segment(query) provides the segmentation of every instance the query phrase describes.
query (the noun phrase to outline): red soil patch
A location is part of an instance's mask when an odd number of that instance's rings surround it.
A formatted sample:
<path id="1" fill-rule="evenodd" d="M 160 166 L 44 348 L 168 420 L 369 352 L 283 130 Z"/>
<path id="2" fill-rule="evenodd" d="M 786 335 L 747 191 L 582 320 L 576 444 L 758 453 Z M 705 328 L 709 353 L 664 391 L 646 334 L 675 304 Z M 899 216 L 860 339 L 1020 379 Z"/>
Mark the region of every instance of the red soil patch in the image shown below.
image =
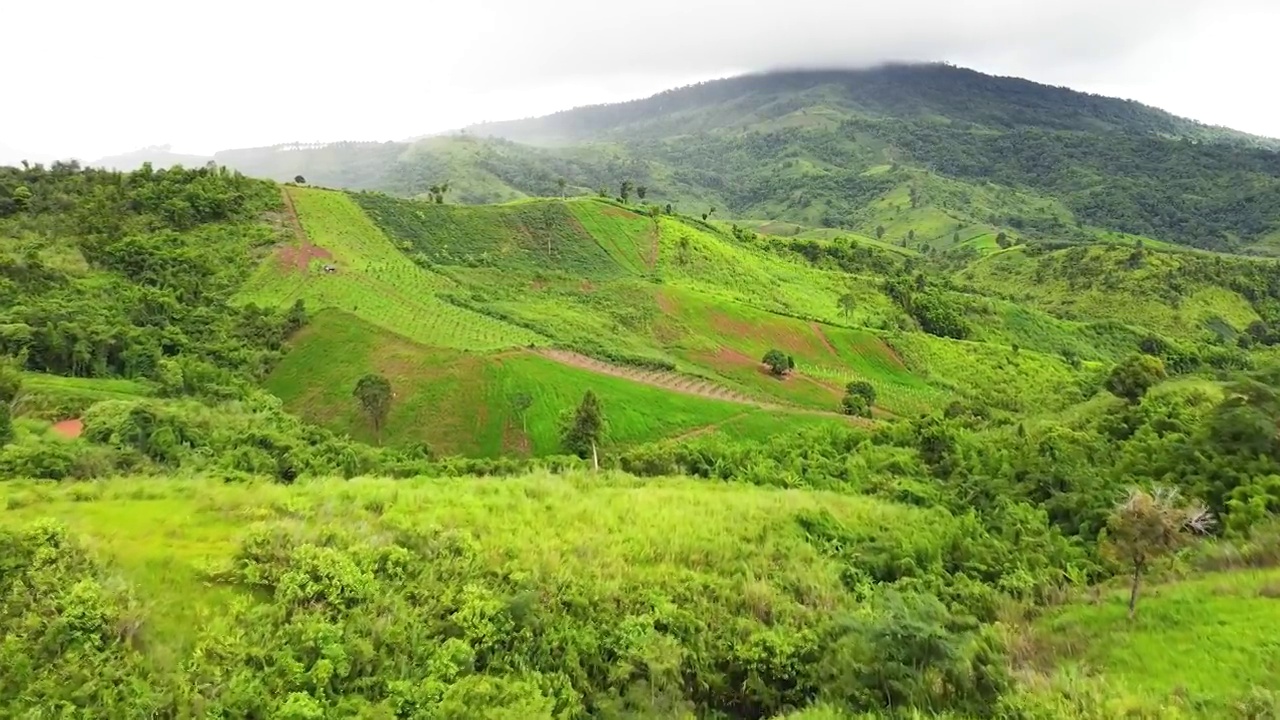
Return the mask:
<path id="1" fill-rule="evenodd" d="M 580 284 L 579 288 L 581 292 L 586 293 L 591 293 L 595 292 L 596 288 L 589 280 L 583 279 Z"/>
<path id="2" fill-rule="evenodd" d="M 534 291 L 541 291 L 547 287 L 547 283 L 542 280 L 535 280 L 530 283 L 530 289 Z"/>
<path id="3" fill-rule="evenodd" d="M 602 210 L 602 214 L 612 217 L 617 217 L 631 219 L 639 218 L 639 215 L 631 211 L 616 207 L 616 206 L 606 204 Z"/>
<path id="4" fill-rule="evenodd" d="M 333 258 L 330 252 L 317 246 L 306 244 L 302 246 L 284 246 L 277 251 L 276 258 L 282 267 L 289 269 L 293 269 L 303 272 L 307 271 L 313 259 L 327 260 Z"/>
<path id="5" fill-rule="evenodd" d="M 312 259 L 332 259 L 329 251 L 314 245 L 310 242 L 301 224 L 294 205 L 292 197 L 287 189 L 283 189 L 282 194 L 285 208 L 284 219 L 294 236 L 296 243 L 292 245 L 281 247 L 276 255 L 277 262 L 286 269 L 292 268 L 306 273 Z"/>
<path id="6" fill-rule="evenodd" d="M 721 346 L 715 353 L 712 358 L 715 363 L 719 365 L 742 366 L 752 366 L 760 368 L 764 367 L 762 363 L 736 350 Z"/>
<path id="7" fill-rule="evenodd" d="M 659 292 L 655 294 L 656 303 L 662 312 L 669 315 L 673 315 L 677 312 L 678 308 L 677 304 L 668 296 L 665 293 Z"/>
<path id="8" fill-rule="evenodd" d="M 810 326 L 832 356 L 837 355 L 837 351 L 825 334 L 820 325 L 816 322 L 811 322 Z"/>
<path id="9" fill-rule="evenodd" d="M 55 433 L 63 437 L 72 439 L 80 437 L 83 432 L 83 423 L 79 418 L 74 418 L 61 421 L 53 425 L 51 429 Z"/>

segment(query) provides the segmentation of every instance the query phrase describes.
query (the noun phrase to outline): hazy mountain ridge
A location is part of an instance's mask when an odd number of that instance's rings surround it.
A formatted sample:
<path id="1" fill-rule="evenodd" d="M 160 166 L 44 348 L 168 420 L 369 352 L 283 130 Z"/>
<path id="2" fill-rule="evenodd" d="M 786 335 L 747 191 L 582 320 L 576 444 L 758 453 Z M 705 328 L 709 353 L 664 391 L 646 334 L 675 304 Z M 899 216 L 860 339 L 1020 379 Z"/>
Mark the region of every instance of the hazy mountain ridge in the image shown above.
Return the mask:
<path id="1" fill-rule="evenodd" d="M 1027 126 L 1091 132 L 1121 130 L 1200 140 L 1230 141 L 1280 150 L 1280 141 L 1202 124 L 1135 101 L 1090 94 L 1018 78 L 993 76 L 944 64 L 892 64 L 863 70 L 802 70 L 747 75 L 673 89 L 648 98 L 621 103 L 581 107 L 541 117 L 472 125 L 467 132 L 533 144 L 575 142 L 637 136 L 656 137 L 684 132 L 740 129 L 814 106 L 832 108 L 854 116 L 877 118 L 946 120 L 1005 129 Z"/>

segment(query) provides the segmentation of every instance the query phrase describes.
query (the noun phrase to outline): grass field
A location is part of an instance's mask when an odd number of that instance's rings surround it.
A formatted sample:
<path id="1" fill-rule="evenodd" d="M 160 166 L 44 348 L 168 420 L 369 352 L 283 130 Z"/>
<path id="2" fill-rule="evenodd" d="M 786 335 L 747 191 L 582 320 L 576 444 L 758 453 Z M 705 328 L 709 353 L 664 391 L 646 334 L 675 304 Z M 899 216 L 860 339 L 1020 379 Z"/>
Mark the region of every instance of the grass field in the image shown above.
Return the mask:
<path id="1" fill-rule="evenodd" d="M 0 483 L 0 528 L 12 529 L 43 518 L 63 523 L 143 599 L 146 614 L 140 646 L 155 665 L 175 670 L 201 639 L 226 630 L 223 623 L 234 618 L 235 602 L 270 601 L 239 586 L 211 581 L 210 572 L 231 564 L 246 539 L 263 526 L 303 537 L 350 537 L 377 543 L 411 535 L 459 542 L 456 552 L 474 553 L 470 570 L 450 566 L 446 557 L 420 558 L 443 572 L 481 572 L 471 579 L 483 585 L 498 577 L 523 577 L 543 592 L 571 584 L 591 588 L 592 603 L 627 603 L 662 593 L 689 603 L 724 605 L 729 613 L 751 617 L 751 607 L 768 606 L 776 624 L 789 623 L 851 600 L 841 583 L 839 564 L 806 541 L 795 520 L 799 514 L 818 511 L 859 530 L 864 538 L 902 539 L 910 528 L 930 523 L 931 513 L 869 499 L 819 492 L 785 491 L 675 479 L 639 480 L 625 476 L 541 476 L 490 480 L 475 478 L 368 479 L 317 481 L 291 487 L 269 484 L 226 484 L 216 479 L 122 479 L 90 484 Z"/>
<path id="2" fill-rule="evenodd" d="M 23 372 L 21 377 L 22 388 L 13 408 L 15 414 L 51 420 L 59 420 L 76 417 L 94 403 L 109 400 L 130 400 L 148 396 L 154 392 L 152 386 L 148 382 L 119 379 L 75 378 L 50 375 L 44 373 Z"/>
<path id="3" fill-rule="evenodd" d="M 267 380 L 267 388 L 284 400 L 288 410 L 369 442 L 377 439 L 351 395 L 358 378 L 369 372 L 380 372 L 390 379 L 396 396 L 381 440 L 389 445 L 424 441 L 437 453 L 479 456 L 559 454 L 559 432 L 562 415 L 575 407 L 588 387 L 599 395 L 608 420 L 610 445 L 625 445 L 674 437 L 748 414 L 756 436 L 785 431 L 799 423 L 811 421 L 809 416 L 778 412 L 674 392 L 565 365 L 521 351 L 489 355 L 421 346 L 333 310 L 321 314 L 293 341 L 293 348 Z M 518 412 L 514 400 L 527 394 L 533 403 L 522 413 Z"/>
<path id="4" fill-rule="evenodd" d="M 440 205 L 385 196 L 290 188 L 304 234 L 261 266 L 241 299 L 283 307 L 302 297 L 313 311 L 330 308 L 385 331 L 379 334 L 323 317 L 272 376 L 269 386 L 304 416 L 369 439 L 346 389 L 365 371 L 382 371 L 406 389 L 383 438 L 390 443 L 426 440 L 441 452 L 545 454 L 555 451 L 558 417 L 589 385 L 608 395 L 618 410 L 613 439 L 621 445 L 715 429 L 742 409 L 552 362 L 514 349 L 549 345 L 619 362 L 663 363 L 761 401 L 825 412 L 837 410 L 847 382 L 868 379 L 877 389 L 881 417 L 916 416 L 966 396 L 1013 411 L 1063 409 L 1090 395 L 1106 365 L 1133 352 L 1150 329 L 1189 339 L 1202 338 L 1212 322 L 1239 331 L 1258 316 L 1241 296 L 1218 286 L 1193 287 L 1176 305 L 1163 301 L 1160 287 L 1178 258 L 1154 255 L 1137 271 L 1120 273 L 1114 266 L 1130 251 L 1117 246 L 1042 253 L 987 247 L 944 296 L 962 311 L 971 331 L 967 342 L 947 340 L 910 330 L 913 322 L 885 292 L 883 278 L 814 265 L 740 241 L 722 227 L 664 214 L 654 218 L 599 198 L 525 199 L 494 206 Z M 963 242 L 995 244 L 980 219 L 949 210 L 969 202 L 952 186 L 933 178 L 913 190 L 935 200 L 912 210 L 908 185 L 896 187 L 874 209 L 938 231 L 937 238 L 917 230 L 920 240 L 946 249 L 958 227 Z M 1062 220 L 1062 210 L 1032 198 L 991 189 L 979 200 L 992 214 L 1016 205 Z M 769 376 L 759 361 L 775 347 L 794 358 L 798 371 L 783 379 Z M 539 397 L 524 418 L 515 417 L 510 399 L 527 391 Z M 764 228 L 793 236 L 817 231 L 765 224 Z M 837 301 L 848 293 L 855 301 L 848 312 Z M 1086 363 L 1074 369 L 1065 359 L 1072 354 Z M 1078 268 L 1079 281 L 1063 269 Z"/>
<path id="5" fill-rule="evenodd" d="M 1280 640 L 1274 631 L 1280 624 L 1280 570 L 1223 572 L 1149 588 L 1140 601 L 1135 621 L 1127 618 L 1127 591 L 1117 590 L 1103 596 L 1098 604 L 1080 603 L 1050 614 L 1036 624 L 1037 633 L 1059 656 L 1060 672 L 1102 674 L 1112 685 L 1149 702 L 1171 702 L 1188 708 L 1188 714 L 1197 717 L 1228 717 L 1255 688 L 1275 690 L 1280 671 Z"/>

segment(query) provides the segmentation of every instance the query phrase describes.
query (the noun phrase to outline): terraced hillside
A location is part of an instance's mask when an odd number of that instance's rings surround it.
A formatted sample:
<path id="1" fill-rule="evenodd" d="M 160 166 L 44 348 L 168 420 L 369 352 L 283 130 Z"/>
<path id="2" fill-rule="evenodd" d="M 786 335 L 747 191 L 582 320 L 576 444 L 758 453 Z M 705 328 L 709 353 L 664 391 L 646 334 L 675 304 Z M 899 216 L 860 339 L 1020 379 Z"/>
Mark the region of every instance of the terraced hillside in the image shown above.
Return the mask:
<path id="1" fill-rule="evenodd" d="M 1064 409 L 1093 393 L 1107 367 L 1150 341 L 1181 349 L 1211 340 L 1210 327 L 1233 340 L 1259 319 L 1253 303 L 1207 269 L 1178 286 L 1167 279 L 1181 267 L 1216 262 L 1211 255 L 1183 255 L 1114 246 L 1046 252 L 1040 245 L 1017 245 L 962 264 L 953 281 L 925 278 L 912 268 L 925 258 L 850 236 L 763 236 L 739 227 L 601 199 L 529 199 L 496 206 L 462 206 L 404 200 L 380 194 L 290 187 L 285 191 L 298 220 L 293 239 L 262 264 L 241 293 L 242 300 L 283 307 L 303 298 L 309 308 L 336 310 L 294 341 L 294 351 L 268 384 L 292 409 L 332 427 L 373 439 L 348 395 L 358 377 L 375 369 L 397 378 L 398 403 L 386 437 L 393 443 L 432 439 L 443 449 L 482 454 L 555 452 L 558 419 L 584 387 L 612 388 L 617 443 L 652 440 L 719 426 L 729 412 L 774 414 L 778 426 L 836 420 L 846 384 L 865 379 L 877 389 L 877 417 L 909 417 L 967 398 L 1013 412 Z M 565 391 L 537 391 L 551 399 L 518 418 L 511 401 L 552 375 Z M 956 314 L 956 330 L 921 332 L 921 310 Z M 795 370 L 778 378 L 760 360 L 773 348 L 791 358 Z M 662 396 L 637 415 L 632 397 Z"/>

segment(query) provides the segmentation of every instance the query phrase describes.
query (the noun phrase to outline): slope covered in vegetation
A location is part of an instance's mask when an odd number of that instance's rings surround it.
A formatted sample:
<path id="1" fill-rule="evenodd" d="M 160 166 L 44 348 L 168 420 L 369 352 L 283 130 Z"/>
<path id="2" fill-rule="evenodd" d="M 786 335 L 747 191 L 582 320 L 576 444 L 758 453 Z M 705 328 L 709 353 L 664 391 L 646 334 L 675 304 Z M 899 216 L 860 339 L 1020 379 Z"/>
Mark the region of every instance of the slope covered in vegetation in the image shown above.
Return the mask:
<path id="1" fill-rule="evenodd" d="M 807 71 L 745 76 L 675 89 L 644 100 L 570 110 L 542 118 L 488 124 L 414 143 L 343 144 L 314 148 L 270 148 L 222 153 L 217 159 L 249 173 L 284 181 L 299 175 L 324 185 L 420 196 L 447 182 L 456 201 L 471 204 L 614 190 L 623 178 L 647 188 L 652 199 L 696 215 L 713 208 L 726 217 L 773 219 L 854 231 L 914 247 L 950 248 L 987 235 L 1082 241 L 1112 238 L 1114 233 L 1203 248 L 1273 254 L 1280 245 L 1280 141 L 1204 126 L 1140 104 L 940 65 L 901 65 L 853 71 Z"/>
<path id="2" fill-rule="evenodd" d="M 1280 490 L 1279 273 L 1275 262 L 1181 250 L 1127 235 L 1088 248 L 1044 228 L 1009 232 L 978 217 L 996 202 L 1036 206 L 1026 195 L 990 189 L 966 206 L 955 183 L 899 167 L 919 183 L 863 210 L 933 227 L 905 249 L 885 235 L 753 221 L 775 235 L 654 203 L 624 176 L 617 198 L 527 198 L 495 206 L 452 206 L 438 186 L 434 202 L 266 183 L 215 168 L 118 174 L 62 167 L 0 170 L 0 588 L 0 715 L 56 712 L 83 717 L 680 717 L 817 718 L 934 716 L 963 718 L 1264 717 L 1276 715 L 1273 589 Z M 964 220 L 975 235 L 945 238 L 948 223 Z M 1177 649 L 1176 660 L 1154 660 L 1155 647 Z"/>

